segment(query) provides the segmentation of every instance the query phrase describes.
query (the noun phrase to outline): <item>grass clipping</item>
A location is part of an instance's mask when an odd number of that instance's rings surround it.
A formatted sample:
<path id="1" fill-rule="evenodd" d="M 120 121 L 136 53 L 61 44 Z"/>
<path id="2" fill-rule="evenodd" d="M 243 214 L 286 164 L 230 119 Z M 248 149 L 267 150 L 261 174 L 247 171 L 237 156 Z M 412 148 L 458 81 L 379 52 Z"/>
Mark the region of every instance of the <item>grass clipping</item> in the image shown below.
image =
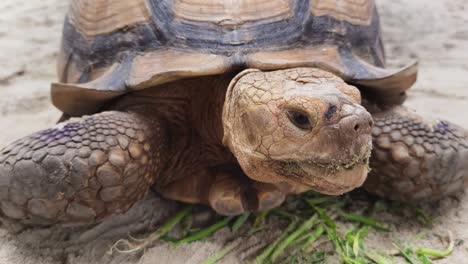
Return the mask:
<path id="1" fill-rule="evenodd" d="M 109 253 L 117 252 L 127 254 L 142 250 L 159 241 L 177 246 L 209 238 L 221 228 L 230 227 L 231 231 L 237 242 L 227 241 L 226 245 L 205 260 L 204 264 L 213 264 L 219 262 L 227 255 L 243 245 L 240 241 L 262 233 L 273 232 L 269 228 L 269 222 L 284 225 L 283 231 L 242 262 L 261 264 L 266 263 L 325 263 L 368 264 L 410 263 L 432 263 L 436 259 L 445 258 L 452 253 L 454 246 L 452 235 L 449 234 L 449 245 L 445 251 L 422 247 L 418 248 L 408 243 L 394 242 L 395 253 L 385 253 L 385 249 L 374 249 L 366 246 L 366 238 L 369 232 L 391 232 L 390 226 L 377 220 L 372 217 L 375 210 L 396 208 L 396 212 L 405 207 L 414 214 L 412 218 L 425 225 L 430 225 L 433 221 L 419 208 L 382 201 L 375 202 L 359 214 L 352 209 L 353 199 L 346 195 L 342 197 L 334 197 L 326 196 L 312 192 L 308 192 L 299 196 L 289 197 L 281 207 L 275 209 L 254 214 L 246 213 L 236 217 L 221 217 L 211 225 L 203 228 L 193 228 L 183 224 L 185 219 L 192 217 L 193 206 L 185 206 L 178 213 L 171 217 L 157 230 L 151 234 L 141 239 L 131 237 L 117 241 L 111 248 Z M 174 229 L 182 230 L 177 238 L 167 235 Z"/>

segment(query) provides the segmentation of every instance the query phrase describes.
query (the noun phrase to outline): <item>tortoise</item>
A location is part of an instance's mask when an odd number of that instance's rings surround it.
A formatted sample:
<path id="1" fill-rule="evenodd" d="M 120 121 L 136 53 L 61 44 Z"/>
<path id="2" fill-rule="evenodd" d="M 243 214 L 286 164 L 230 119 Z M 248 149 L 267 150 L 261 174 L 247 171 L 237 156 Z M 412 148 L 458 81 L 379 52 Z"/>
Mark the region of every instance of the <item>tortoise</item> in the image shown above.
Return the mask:
<path id="1" fill-rule="evenodd" d="M 165 198 L 191 203 L 208 205 L 221 215 L 233 215 L 277 207 L 289 195 L 312 190 L 331 195 L 340 195 L 363 185 L 368 191 L 390 199 L 409 201 L 433 201 L 464 189 L 468 178 L 468 132 L 461 127 L 446 121 L 422 117 L 403 106 L 407 91 L 417 79 L 417 63 L 398 69 L 386 68 L 378 14 L 373 0 L 241 0 L 231 1 L 209 0 L 73 0 L 65 21 L 58 70 L 59 81 L 51 86 L 53 104 L 64 113 L 56 126 L 17 140 L 0 152 L 0 186 L 1 218 L 28 226 L 98 223 L 107 216 L 125 212 L 152 188 Z"/>

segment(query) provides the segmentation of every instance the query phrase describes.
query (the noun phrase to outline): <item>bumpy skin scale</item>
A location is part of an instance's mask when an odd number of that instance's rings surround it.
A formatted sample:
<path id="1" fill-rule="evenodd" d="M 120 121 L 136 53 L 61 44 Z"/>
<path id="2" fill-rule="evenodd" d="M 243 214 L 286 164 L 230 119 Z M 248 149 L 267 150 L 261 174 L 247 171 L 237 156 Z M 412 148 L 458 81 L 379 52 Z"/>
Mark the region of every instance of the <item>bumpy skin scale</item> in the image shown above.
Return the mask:
<path id="1" fill-rule="evenodd" d="M 373 129 L 373 151 L 371 161 L 372 170 L 366 181 L 366 189 L 381 196 L 404 201 L 421 201 L 428 202 L 456 192 L 464 188 L 468 182 L 468 132 L 462 128 L 446 121 L 425 119 L 413 112 L 400 106 L 392 109 L 374 114 L 375 125 Z"/>
<path id="2" fill-rule="evenodd" d="M 1 208 L 4 215 L 23 224 L 50 224 L 58 222 L 79 223 L 92 223 L 107 215 L 126 211 L 137 201 L 143 197 L 148 189 L 155 181 L 155 175 L 161 162 L 161 152 L 164 147 L 162 128 L 152 123 L 152 130 L 147 129 L 148 120 L 144 121 L 139 115 L 114 111 L 73 119 L 68 122 L 21 139 L 15 142 L 1 152 L 0 159 L 0 194 Z"/>

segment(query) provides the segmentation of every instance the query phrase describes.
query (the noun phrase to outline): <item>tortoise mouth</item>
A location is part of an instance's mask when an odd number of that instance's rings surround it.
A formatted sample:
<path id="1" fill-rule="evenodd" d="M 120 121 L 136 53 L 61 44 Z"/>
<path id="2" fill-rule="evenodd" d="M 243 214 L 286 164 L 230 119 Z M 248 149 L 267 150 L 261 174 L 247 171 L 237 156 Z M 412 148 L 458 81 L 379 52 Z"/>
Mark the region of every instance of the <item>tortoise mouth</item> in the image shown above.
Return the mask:
<path id="1" fill-rule="evenodd" d="M 301 161 L 297 163 L 299 167 L 301 167 L 305 172 L 311 169 L 320 168 L 332 173 L 334 172 L 338 172 L 341 170 L 345 170 L 352 169 L 357 166 L 362 165 L 368 165 L 371 153 L 371 148 L 367 148 L 361 155 L 354 155 L 351 159 L 347 160 L 343 160 L 321 161 L 313 160 Z"/>
<path id="2" fill-rule="evenodd" d="M 309 189 L 322 193 L 332 195 L 339 195 L 352 190 L 362 185 L 366 178 L 369 171 L 369 163 L 371 152 L 371 146 L 360 154 L 348 160 L 340 160 L 324 161 L 310 160 L 294 162 L 277 161 L 281 171 L 279 174 L 286 178 L 286 180 L 295 185 L 304 186 Z"/>

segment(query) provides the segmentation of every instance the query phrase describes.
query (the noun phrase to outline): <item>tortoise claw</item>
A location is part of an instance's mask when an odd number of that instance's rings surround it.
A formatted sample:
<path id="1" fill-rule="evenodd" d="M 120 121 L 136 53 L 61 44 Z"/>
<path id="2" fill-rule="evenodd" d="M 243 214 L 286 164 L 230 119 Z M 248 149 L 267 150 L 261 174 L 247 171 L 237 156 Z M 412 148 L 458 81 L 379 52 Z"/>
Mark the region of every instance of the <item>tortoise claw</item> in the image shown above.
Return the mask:
<path id="1" fill-rule="evenodd" d="M 275 186 L 271 184 L 265 183 L 255 182 L 254 187 L 256 191 L 258 202 L 258 207 L 255 211 L 262 211 L 277 207 L 278 206 L 282 204 L 285 199 L 285 194 L 282 192 Z"/>
<path id="2" fill-rule="evenodd" d="M 242 190 L 240 182 L 235 178 L 228 175 L 221 175 L 216 178 L 216 180 L 211 187 L 209 195 L 209 200 L 210 204 L 214 210 L 218 213 L 222 215 L 237 215 L 241 214 L 245 211 L 244 206 L 242 200 Z"/>
<path id="3" fill-rule="evenodd" d="M 224 215 L 238 215 L 247 212 L 251 212 L 267 210 L 278 206 L 285 200 L 285 194 L 280 191 L 276 186 L 266 183 L 255 182 L 251 180 L 245 184 L 235 176 L 223 175 L 218 177 L 210 189 L 209 200 L 210 204 L 217 213 Z"/>

